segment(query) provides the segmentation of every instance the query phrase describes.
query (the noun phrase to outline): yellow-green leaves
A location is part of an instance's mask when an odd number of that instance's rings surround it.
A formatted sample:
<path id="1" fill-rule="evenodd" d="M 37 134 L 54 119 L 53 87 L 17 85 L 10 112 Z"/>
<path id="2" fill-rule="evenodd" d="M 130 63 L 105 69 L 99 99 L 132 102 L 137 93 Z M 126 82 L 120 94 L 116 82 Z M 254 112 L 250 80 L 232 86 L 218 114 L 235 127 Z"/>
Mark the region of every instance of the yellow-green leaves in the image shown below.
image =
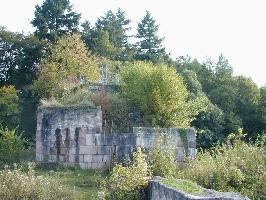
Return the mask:
<path id="1" fill-rule="evenodd" d="M 164 65 L 155 65 L 145 62 L 136 62 L 122 69 L 121 74 L 124 94 L 131 102 L 139 107 L 144 114 L 146 125 L 151 126 L 169 127 L 174 126 L 185 127 L 189 126 L 190 122 L 197 112 L 194 110 L 199 108 L 198 107 L 193 105 L 197 102 L 188 102 L 188 92 L 182 80 L 181 76 L 177 75 L 175 69 Z M 193 106 L 196 108 L 191 109 Z"/>
<path id="2" fill-rule="evenodd" d="M 100 59 L 90 53 L 85 46 L 85 45 L 78 34 L 74 34 L 65 36 L 58 40 L 57 44 L 51 47 L 51 54 L 49 58 L 43 60 L 39 78 L 34 85 L 34 90 L 43 97 L 49 97 L 53 96 L 61 98 L 63 96 L 69 94 L 72 89 L 77 86 L 83 81 L 88 82 L 98 80 L 100 79 L 99 66 L 98 66 Z"/>

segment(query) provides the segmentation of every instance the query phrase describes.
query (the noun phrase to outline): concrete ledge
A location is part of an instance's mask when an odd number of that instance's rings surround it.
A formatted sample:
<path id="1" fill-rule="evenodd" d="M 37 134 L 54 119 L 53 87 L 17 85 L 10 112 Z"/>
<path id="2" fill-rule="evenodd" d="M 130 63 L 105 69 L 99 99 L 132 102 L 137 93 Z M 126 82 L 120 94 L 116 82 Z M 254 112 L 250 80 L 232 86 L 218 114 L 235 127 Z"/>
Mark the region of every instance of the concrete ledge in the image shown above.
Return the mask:
<path id="1" fill-rule="evenodd" d="M 162 183 L 161 181 L 165 179 L 161 177 L 155 177 L 154 179 L 149 182 L 149 194 L 150 200 L 215 200 L 248 200 L 249 198 L 240 195 L 236 193 L 230 192 L 220 192 L 213 190 L 202 188 L 204 190 L 203 194 L 198 195 L 192 194 L 187 193 L 167 185 Z"/>

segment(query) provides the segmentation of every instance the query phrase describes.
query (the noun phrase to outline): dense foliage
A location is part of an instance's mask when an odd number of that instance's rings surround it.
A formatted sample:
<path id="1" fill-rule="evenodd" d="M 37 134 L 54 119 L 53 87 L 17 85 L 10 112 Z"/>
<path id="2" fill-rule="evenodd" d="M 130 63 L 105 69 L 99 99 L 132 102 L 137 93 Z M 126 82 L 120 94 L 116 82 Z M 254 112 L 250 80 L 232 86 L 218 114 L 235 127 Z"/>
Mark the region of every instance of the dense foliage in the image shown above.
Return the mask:
<path id="1" fill-rule="evenodd" d="M 10 164 L 28 161 L 30 161 L 34 159 L 34 152 L 28 141 L 24 138 L 22 136 L 17 130 L 18 129 L 9 129 L 0 125 L 0 169 L 3 165 L 8 164 Z"/>
<path id="2" fill-rule="evenodd" d="M 128 67 L 122 69 L 121 75 L 123 92 L 126 98 L 133 104 L 134 104 L 140 108 L 144 115 L 145 124 L 148 126 L 157 127 L 173 127 L 171 126 L 187 127 L 199 111 L 201 106 L 198 101 L 189 101 L 188 96 L 188 92 L 184 84 L 181 76 L 177 75 L 174 69 L 166 66 L 167 65 L 160 65 L 156 66 L 150 63 L 144 62 L 137 62 L 126 66 Z"/>
<path id="3" fill-rule="evenodd" d="M 32 25 L 36 28 L 35 35 L 40 39 L 48 40 L 54 42 L 61 36 L 67 33 L 77 32 L 80 18 L 80 14 L 74 12 L 70 3 L 69 0 L 45 0 L 41 6 L 37 5 L 35 9 L 35 18 L 31 21 Z"/>
<path id="4" fill-rule="evenodd" d="M 90 53 L 85 46 L 79 35 L 73 34 L 75 35 L 67 35 L 58 40 L 58 42 L 51 49 L 51 55 L 41 63 L 42 66 L 38 80 L 35 81 L 33 89 L 39 96 L 48 98 L 54 96 L 52 97 L 62 98 L 70 93 L 72 89 L 78 86 L 84 82 L 88 82 L 100 79 L 98 64 L 98 58 Z"/>
<path id="5" fill-rule="evenodd" d="M 2 86 L 4 87 L 0 87 L 0 111 L 1 109 L 0 116 L 0 124 L 11 127 L 13 127 L 13 128 L 17 126 L 19 122 L 19 115 L 21 111 L 20 109 L 19 102 L 19 98 L 17 94 L 17 92 L 14 86 Z"/>

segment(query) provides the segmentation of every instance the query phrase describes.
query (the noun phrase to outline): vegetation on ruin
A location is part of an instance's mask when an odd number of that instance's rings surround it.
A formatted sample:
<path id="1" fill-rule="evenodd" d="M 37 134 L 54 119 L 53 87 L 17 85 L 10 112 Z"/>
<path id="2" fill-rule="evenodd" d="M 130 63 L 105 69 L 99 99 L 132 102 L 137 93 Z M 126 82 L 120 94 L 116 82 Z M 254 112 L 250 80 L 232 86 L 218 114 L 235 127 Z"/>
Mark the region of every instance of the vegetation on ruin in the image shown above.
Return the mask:
<path id="1" fill-rule="evenodd" d="M 169 179 L 169 178 L 161 181 L 161 183 L 162 183 L 169 186 L 174 188 L 175 189 L 180 190 L 187 193 L 195 194 L 200 195 L 200 194 L 204 194 L 204 190 L 194 182 L 190 180 L 178 179 Z"/>
<path id="2" fill-rule="evenodd" d="M 94 24 L 87 22 L 81 24 L 81 15 L 75 11 L 69 0 L 44 0 L 42 4 L 37 6 L 31 23 L 36 31 L 28 34 L 13 32 L 0 25 L 0 198 L 7 199 L 139 199 L 145 196 L 149 178 L 155 175 L 171 178 L 191 180 L 183 184 L 190 189 L 194 187 L 193 181 L 204 187 L 222 191 L 233 191 L 246 195 L 252 199 L 266 199 L 266 152 L 265 148 L 266 126 L 266 86 L 258 87 L 251 78 L 233 75 L 233 68 L 224 56 L 220 55 L 217 61 L 208 59 L 201 62 L 189 56 L 183 56 L 173 59 L 163 46 L 163 38 L 158 35 L 159 26 L 148 10 L 137 25 L 136 35 L 130 35 L 131 22 L 122 9 L 115 11 L 110 10 L 98 18 Z M 180 167 L 175 160 L 175 152 L 171 145 L 165 146 L 163 141 L 159 141 L 148 156 L 142 151 L 136 151 L 132 161 L 127 164 L 116 163 L 108 175 L 101 172 L 59 168 L 51 170 L 37 168 L 36 172 L 31 164 L 28 169 L 20 168 L 3 168 L 7 164 L 19 163 L 22 165 L 33 160 L 36 125 L 36 113 L 38 106 L 51 107 L 101 106 L 104 124 L 103 130 L 107 133 L 114 132 L 128 132 L 134 126 L 167 127 L 195 127 L 197 131 L 197 142 L 198 154 L 196 160 L 189 160 Z M 186 140 L 186 132 L 180 131 L 182 139 Z M 171 179 L 167 179 L 168 184 L 175 185 Z"/>

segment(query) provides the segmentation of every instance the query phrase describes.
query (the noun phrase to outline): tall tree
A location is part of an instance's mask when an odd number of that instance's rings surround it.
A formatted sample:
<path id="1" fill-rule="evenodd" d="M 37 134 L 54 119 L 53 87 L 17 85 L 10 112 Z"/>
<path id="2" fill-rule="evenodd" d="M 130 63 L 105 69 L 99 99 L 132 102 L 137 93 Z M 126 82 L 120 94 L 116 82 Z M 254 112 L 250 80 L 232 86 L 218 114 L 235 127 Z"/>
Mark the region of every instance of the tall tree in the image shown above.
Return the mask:
<path id="1" fill-rule="evenodd" d="M 86 43 L 94 53 L 116 60 L 128 60 L 132 57 L 131 48 L 128 42 L 128 37 L 127 33 L 130 28 L 129 26 L 130 20 L 126 18 L 125 12 L 120 9 L 115 13 L 110 10 L 102 17 L 98 18 L 95 27 L 91 27 L 89 23 L 85 22 L 82 26 L 83 26 L 83 37 Z"/>
<path id="2" fill-rule="evenodd" d="M 266 132 L 266 86 L 260 88 L 260 97 L 258 107 L 258 115 L 259 123 L 259 127 L 258 127 L 260 132 L 258 133 L 264 132 L 262 131 Z"/>
<path id="3" fill-rule="evenodd" d="M 67 35 L 59 39 L 55 45 L 51 46 L 51 53 L 50 57 L 42 61 L 42 66 L 39 77 L 34 83 L 33 91 L 41 97 L 44 97 L 48 98 L 52 96 L 57 98 L 61 98 L 70 93 L 72 90 L 74 88 L 85 82 L 95 81 L 100 79 L 99 66 L 99 59 L 88 51 L 84 43 L 81 38 L 77 33 L 72 35 Z"/>
<path id="4" fill-rule="evenodd" d="M 257 111 L 260 98 L 260 91 L 257 85 L 253 82 L 251 78 L 247 78 L 242 76 L 237 76 L 239 77 L 235 77 L 237 96 L 236 108 L 237 107 L 236 113 L 241 117 L 243 124 L 244 131 L 247 133 L 250 138 L 255 139 L 257 135 L 259 130 L 259 116 Z"/>
<path id="5" fill-rule="evenodd" d="M 119 10 L 115 13 L 114 13 L 110 10 L 102 17 L 97 19 L 96 25 L 96 29 L 99 30 L 103 30 L 108 32 L 109 34 L 110 40 L 114 45 L 115 46 L 121 48 L 127 46 L 128 42 L 128 40 L 127 31 L 130 30 L 129 26 L 130 20 L 128 19 L 126 19 L 125 12 L 120 9 L 117 9 Z"/>
<path id="6" fill-rule="evenodd" d="M 7 126 L 10 128 L 16 128 L 17 125 L 18 127 L 19 121 L 19 114 L 21 110 L 20 106 L 19 105 L 19 98 L 17 94 L 17 92 L 14 86 L 2 86 L 4 87 L 0 87 L 0 125 Z"/>
<path id="7" fill-rule="evenodd" d="M 39 37 L 39 39 L 43 39 L 48 40 L 53 42 L 57 40 L 57 38 L 67 33 L 72 33 L 78 31 L 78 26 L 81 15 L 73 11 L 73 7 L 68 0 L 45 0 L 41 6 L 37 5 L 35 9 L 35 18 L 31 21 L 32 25 L 36 28 L 35 35 Z"/>
<path id="8" fill-rule="evenodd" d="M 32 83 L 32 81 L 36 78 L 37 68 L 38 64 L 45 53 L 46 46 L 47 46 L 46 42 L 41 42 L 36 37 L 32 35 L 26 36 L 20 33 L 14 33 L 9 31 L 2 27 L 0 27 L 0 85 L 15 85 L 17 89 L 21 89 L 24 85 L 28 85 Z"/>
<path id="9" fill-rule="evenodd" d="M 137 44 L 137 48 L 138 52 L 137 55 L 137 59 L 142 60 L 148 60 L 153 62 L 157 62 L 161 59 L 166 59 L 164 58 L 168 57 L 165 51 L 165 48 L 162 47 L 162 42 L 164 38 L 160 38 L 157 34 L 158 34 L 159 25 L 157 25 L 155 19 L 151 16 L 150 12 L 146 11 L 146 14 L 138 25 L 137 32 L 137 37 L 140 41 Z"/>

